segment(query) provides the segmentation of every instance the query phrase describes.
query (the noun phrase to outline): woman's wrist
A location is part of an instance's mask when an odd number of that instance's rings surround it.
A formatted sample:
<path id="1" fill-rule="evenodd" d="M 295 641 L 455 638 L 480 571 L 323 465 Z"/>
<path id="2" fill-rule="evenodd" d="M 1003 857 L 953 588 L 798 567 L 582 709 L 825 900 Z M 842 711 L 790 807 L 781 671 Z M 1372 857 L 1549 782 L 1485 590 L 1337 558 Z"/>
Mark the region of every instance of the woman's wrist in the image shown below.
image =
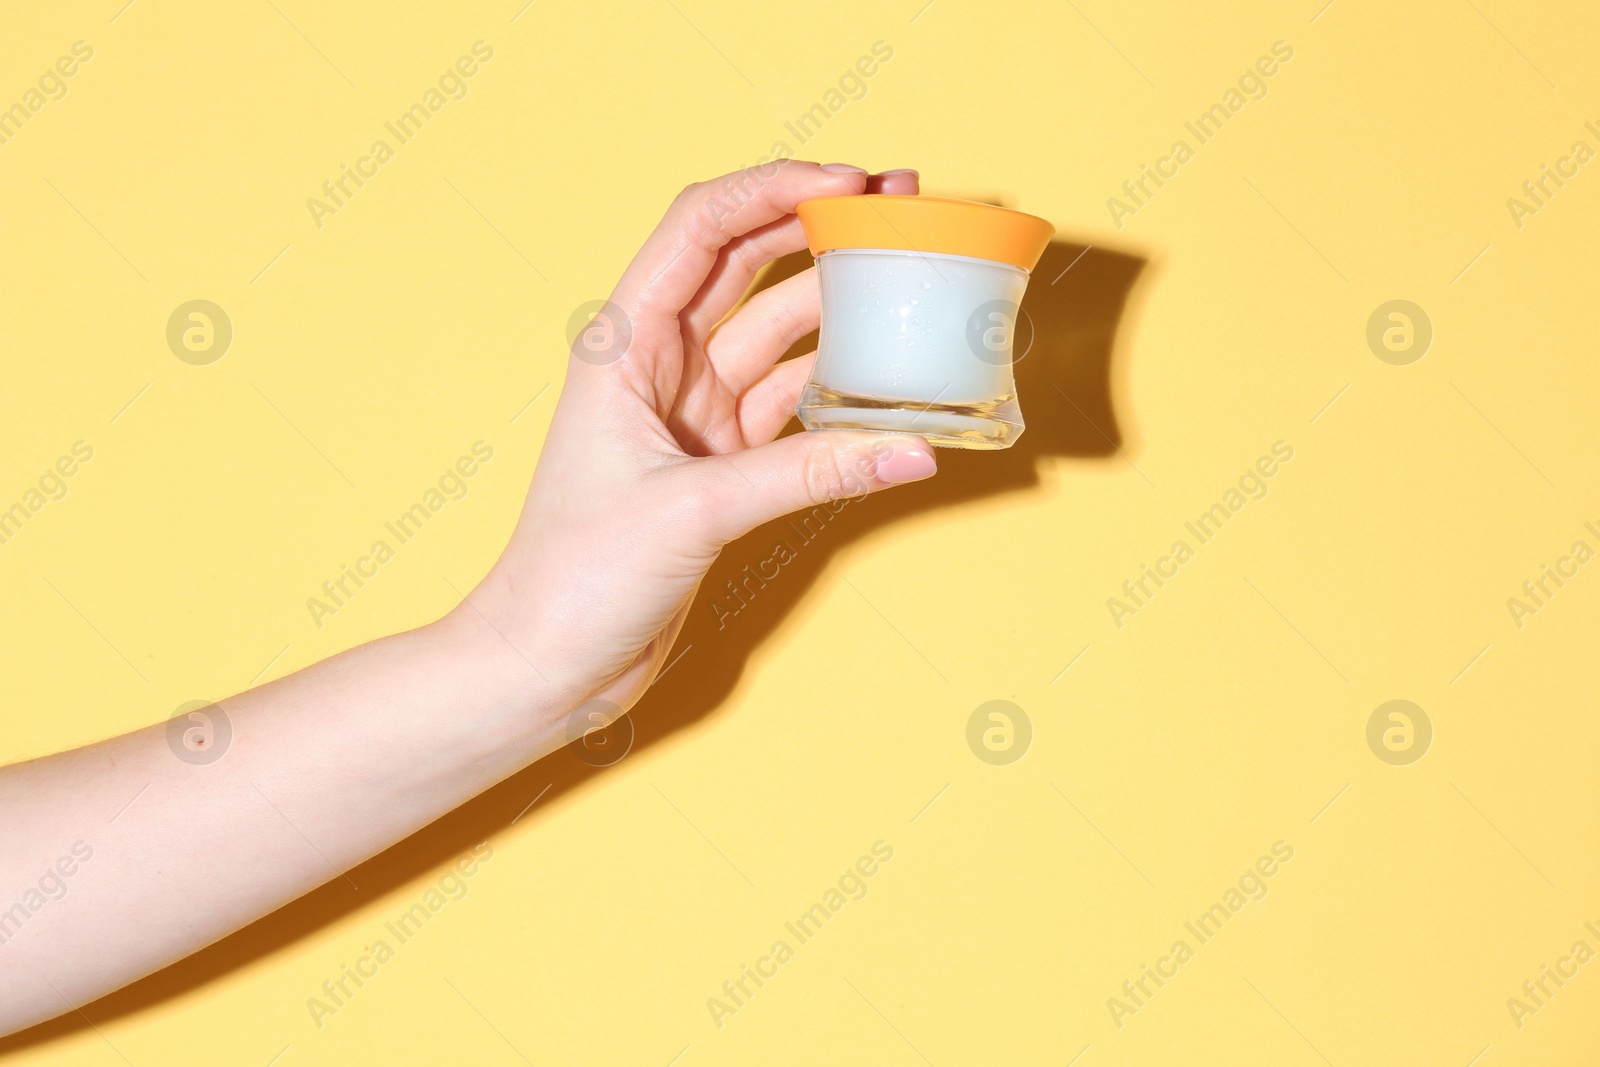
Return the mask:
<path id="1" fill-rule="evenodd" d="M 429 659 L 442 675 L 441 683 L 466 694 L 468 699 L 450 702 L 466 710 L 459 741 L 465 752 L 479 758 L 499 761 L 512 754 L 520 761 L 512 771 L 566 744 L 566 721 L 584 698 L 580 687 L 564 677 L 546 644 L 526 634 L 513 633 L 508 626 L 481 613 L 468 601 L 417 632 L 426 641 Z"/>

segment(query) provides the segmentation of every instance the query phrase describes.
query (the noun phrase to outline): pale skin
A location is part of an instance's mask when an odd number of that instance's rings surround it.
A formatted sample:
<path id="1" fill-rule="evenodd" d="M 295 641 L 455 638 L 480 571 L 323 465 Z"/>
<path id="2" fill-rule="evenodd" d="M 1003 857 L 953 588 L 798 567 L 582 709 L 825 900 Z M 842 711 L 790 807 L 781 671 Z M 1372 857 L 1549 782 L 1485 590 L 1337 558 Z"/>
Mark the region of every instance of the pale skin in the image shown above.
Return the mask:
<path id="1" fill-rule="evenodd" d="M 815 268 L 762 291 L 738 308 L 761 265 L 806 246 L 794 207 L 807 198 L 864 193 L 870 176 L 858 168 L 787 160 L 686 188 L 624 273 L 610 299 L 631 326 L 631 341 L 614 361 L 572 359 L 524 509 L 504 554 L 462 604 L 439 620 L 365 645 L 221 702 L 233 732 L 225 753 L 210 765 L 184 762 L 169 748 L 166 723 L 0 770 L 0 1036 L 60 1015 L 209 945 L 369 858 L 572 739 L 571 721 L 598 707 L 618 714 L 639 700 L 665 662 L 702 578 L 725 544 L 765 522 L 804 507 L 928 477 L 936 471 L 932 450 L 921 437 L 838 430 L 777 437 L 792 416 L 813 357 L 778 361 L 820 319 Z M 25 918 L 5 914 L 81 843 L 93 853 Z M 895 170 L 870 178 L 873 193 L 917 193 L 917 174 Z"/>

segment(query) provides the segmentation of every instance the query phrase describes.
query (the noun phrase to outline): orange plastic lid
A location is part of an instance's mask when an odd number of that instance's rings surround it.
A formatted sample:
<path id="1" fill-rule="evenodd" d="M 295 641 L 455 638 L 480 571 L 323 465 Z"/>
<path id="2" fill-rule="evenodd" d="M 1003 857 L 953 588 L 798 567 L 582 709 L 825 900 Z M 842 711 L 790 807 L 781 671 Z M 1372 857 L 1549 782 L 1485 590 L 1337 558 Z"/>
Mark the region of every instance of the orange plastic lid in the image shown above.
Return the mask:
<path id="1" fill-rule="evenodd" d="M 799 203 L 797 211 L 813 255 L 840 249 L 888 249 L 965 256 L 1006 263 L 1031 272 L 1056 230 L 1046 219 L 1003 208 L 964 200 L 926 196 L 875 194 L 818 198 Z"/>

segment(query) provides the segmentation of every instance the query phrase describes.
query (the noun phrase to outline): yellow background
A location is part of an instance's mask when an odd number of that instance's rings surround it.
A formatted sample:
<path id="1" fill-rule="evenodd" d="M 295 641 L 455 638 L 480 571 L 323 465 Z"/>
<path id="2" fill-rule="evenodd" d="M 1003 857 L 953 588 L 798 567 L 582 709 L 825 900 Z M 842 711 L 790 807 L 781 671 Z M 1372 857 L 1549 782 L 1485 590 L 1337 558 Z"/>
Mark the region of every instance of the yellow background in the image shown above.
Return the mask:
<path id="1" fill-rule="evenodd" d="M 946 454 L 940 480 L 850 506 L 726 628 L 700 603 L 680 661 L 634 713 L 635 749 L 600 772 L 562 751 L 331 887 L 79 1016 L 0 1043 L 6 1064 L 584 1062 L 667 1063 L 1584 1064 L 1600 1049 L 1600 963 L 1590 963 L 1519 1030 L 1505 1003 L 1600 921 L 1594 658 L 1600 566 L 1592 563 L 1518 629 L 1505 602 L 1600 521 L 1593 316 L 1600 177 L 1592 163 L 1519 229 L 1505 203 L 1600 120 L 1593 9 L 1487 0 L 1186 5 L 829 2 L 784 8 L 708 0 L 364 5 L 96 0 L 12 9 L 0 34 L 0 103 L 10 104 L 79 39 L 95 56 L 0 152 L 1 501 L 8 506 L 79 439 L 96 455 L 0 553 L 2 760 L 29 757 L 138 726 L 442 613 L 486 570 L 512 527 L 563 374 L 568 316 L 607 289 L 680 187 L 760 160 L 780 141 L 802 158 L 921 169 L 925 192 L 994 200 L 1051 218 L 1060 232 L 1027 302 L 1040 336 L 1019 374 L 1028 434 L 1007 454 Z M 304 603 L 479 438 L 496 451 L 469 489 L 320 630 Z M 479 39 L 495 58 L 321 230 L 305 204 Z M 495 852 L 454 902 L 319 1030 L 305 1004 L 480 840 Z M 1117 628 L 1105 604 L 1279 440 L 1295 458 L 1136 615 Z M 895 859 L 723 1027 L 705 1005 L 879 839 Z M 1295 858 L 1137 1013 L 1115 1026 L 1107 1002 L 1280 839 Z M 1120 230 L 1106 205 L 1280 39 L 1295 57 Z M 236 333 L 222 360 L 191 367 L 166 348 L 167 316 L 196 297 L 222 305 Z M 1391 698 L 1417 702 L 1435 730 L 1423 760 L 1393 767 L 1367 748 L 1367 717 Z M 1425 308 L 1435 337 L 1421 361 L 1394 367 L 1367 348 L 1367 317 L 1392 298 Z M 967 717 L 994 698 L 1025 709 L 1034 739 L 1020 762 L 991 767 L 967 749 Z M 808 144 L 785 130 L 881 39 L 895 54 Z M 771 553 L 766 531 L 728 549 L 711 588 Z"/>

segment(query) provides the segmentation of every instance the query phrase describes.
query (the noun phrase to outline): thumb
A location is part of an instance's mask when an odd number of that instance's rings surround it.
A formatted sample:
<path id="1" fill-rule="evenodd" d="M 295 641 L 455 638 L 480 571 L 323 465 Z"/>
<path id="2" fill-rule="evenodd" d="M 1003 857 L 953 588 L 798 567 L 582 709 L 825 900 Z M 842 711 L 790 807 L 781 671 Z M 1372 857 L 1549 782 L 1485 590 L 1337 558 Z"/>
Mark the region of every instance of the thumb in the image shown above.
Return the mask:
<path id="1" fill-rule="evenodd" d="M 932 476 L 937 468 L 932 448 L 922 437 L 849 430 L 825 430 L 798 433 L 749 450 L 699 460 L 708 482 L 703 488 L 714 536 L 727 542 L 762 524 L 801 509 Z"/>

